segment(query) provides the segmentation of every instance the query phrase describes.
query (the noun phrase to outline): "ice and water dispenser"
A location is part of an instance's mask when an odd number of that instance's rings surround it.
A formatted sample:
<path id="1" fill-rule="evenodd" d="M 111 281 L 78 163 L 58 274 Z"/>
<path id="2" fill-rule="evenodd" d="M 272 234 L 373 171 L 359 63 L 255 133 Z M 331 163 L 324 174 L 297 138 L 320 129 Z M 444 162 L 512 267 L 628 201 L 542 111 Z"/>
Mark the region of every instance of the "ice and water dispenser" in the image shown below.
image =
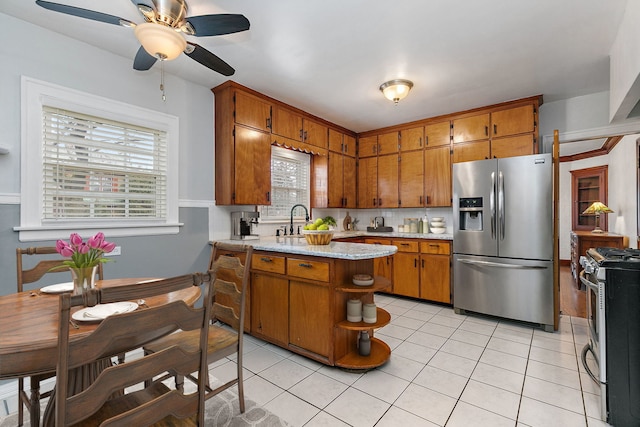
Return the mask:
<path id="1" fill-rule="evenodd" d="M 483 231 L 483 223 L 482 219 L 483 213 L 483 197 L 476 197 L 472 198 L 459 198 L 459 223 L 461 231 Z"/>

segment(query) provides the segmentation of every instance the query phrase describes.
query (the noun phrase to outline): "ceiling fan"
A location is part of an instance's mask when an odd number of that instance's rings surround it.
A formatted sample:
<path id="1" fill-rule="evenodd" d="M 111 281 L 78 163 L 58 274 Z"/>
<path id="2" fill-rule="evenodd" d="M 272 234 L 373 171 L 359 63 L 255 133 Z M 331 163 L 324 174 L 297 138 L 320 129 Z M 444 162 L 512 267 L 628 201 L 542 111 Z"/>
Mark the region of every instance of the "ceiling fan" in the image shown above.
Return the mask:
<path id="1" fill-rule="evenodd" d="M 217 56 L 201 46 L 186 40 L 185 35 L 200 37 L 223 35 L 249 30 L 250 24 L 248 19 L 240 14 L 217 14 L 186 17 L 188 9 L 186 0 L 132 0 L 144 19 L 144 23 L 138 24 L 123 18 L 82 8 L 40 0 L 36 0 L 36 4 L 44 8 L 54 11 L 101 22 L 133 28 L 136 37 L 141 45 L 134 59 L 133 68 L 142 71 L 150 69 L 157 60 L 165 61 L 175 59 L 180 53 L 184 53 L 192 59 L 216 72 L 226 76 L 232 76 L 235 71 L 231 66 Z"/>

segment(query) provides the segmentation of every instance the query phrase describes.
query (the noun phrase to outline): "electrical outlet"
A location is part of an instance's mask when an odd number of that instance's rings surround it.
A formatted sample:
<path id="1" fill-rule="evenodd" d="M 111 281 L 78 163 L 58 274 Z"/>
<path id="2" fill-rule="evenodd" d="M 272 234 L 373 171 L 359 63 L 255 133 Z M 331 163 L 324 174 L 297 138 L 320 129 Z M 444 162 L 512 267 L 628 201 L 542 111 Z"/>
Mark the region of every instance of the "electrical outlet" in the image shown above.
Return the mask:
<path id="1" fill-rule="evenodd" d="M 117 256 L 121 255 L 121 246 L 116 246 L 110 253 L 106 253 L 103 255 L 107 257 L 112 256 Z"/>

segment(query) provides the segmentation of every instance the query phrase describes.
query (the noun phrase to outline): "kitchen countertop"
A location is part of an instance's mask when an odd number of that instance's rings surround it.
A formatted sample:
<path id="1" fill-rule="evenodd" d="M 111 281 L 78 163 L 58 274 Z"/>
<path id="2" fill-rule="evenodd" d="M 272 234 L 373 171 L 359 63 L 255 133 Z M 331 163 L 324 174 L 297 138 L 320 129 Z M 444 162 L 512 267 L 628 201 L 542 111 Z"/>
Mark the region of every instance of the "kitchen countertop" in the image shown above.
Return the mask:
<path id="1" fill-rule="evenodd" d="M 308 245 L 304 236 L 286 236 L 280 237 L 270 236 L 252 240 L 223 240 L 222 242 L 230 244 L 246 244 L 251 246 L 256 250 L 323 257 L 356 260 L 369 259 L 383 257 L 395 254 L 397 251 L 397 247 L 389 245 L 375 245 L 358 243 L 336 242 L 332 242 L 328 245 Z"/>
<path id="2" fill-rule="evenodd" d="M 394 232 L 379 232 L 357 231 L 336 231 L 334 234 L 334 238 L 369 237 L 394 238 L 412 238 L 438 240 L 453 240 L 453 234 L 447 233 L 438 234 L 432 233 L 411 233 L 392 231 Z"/>

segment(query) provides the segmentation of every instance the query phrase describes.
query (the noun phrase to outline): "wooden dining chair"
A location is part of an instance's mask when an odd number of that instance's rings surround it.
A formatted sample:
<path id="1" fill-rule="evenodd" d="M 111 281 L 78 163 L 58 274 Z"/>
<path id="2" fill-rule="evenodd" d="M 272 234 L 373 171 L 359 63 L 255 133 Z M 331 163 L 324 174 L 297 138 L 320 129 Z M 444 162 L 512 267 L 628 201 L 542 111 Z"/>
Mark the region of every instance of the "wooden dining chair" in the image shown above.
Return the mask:
<path id="1" fill-rule="evenodd" d="M 17 284 L 17 292 L 24 292 L 24 284 L 30 284 L 40 281 L 45 275 L 57 273 L 67 273 L 67 281 L 71 280 L 69 268 L 50 269 L 60 266 L 65 259 L 58 254 L 55 247 L 29 247 L 29 248 L 16 248 Z M 30 388 L 29 394 L 25 390 L 25 377 L 18 377 L 18 425 L 23 426 L 25 408 L 30 415 L 31 425 L 38 425 L 40 414 L 40 400 L 50 396 L 51 390 L 40 394 L 40 386 L 41 382 L 54 376 L 54 371 L 46 373 L 29 376 Z M 101 263 L 97 271 L 98 279 L 103 280 L 103 268 Z"/>
<path id="2" fill-rule="evenodd" d="M 86 294 L 77 296 L 62 293 L 60 301 L 57 377 L 55 396 L 55 423 L 56 427 L 109 425 L 128 426 L 204 426 L 205 383 L 207 370 L 206 353 L 212 293 L 212 284 L 209 273 L 196 273 L 147 283 L 90 290 Z M 204 303 L 200 308 L 189 307 L 182 299 L 167 304 L 106 317 L 90 335 L 78 337 L 75 329 L 70 328 L 71 308 L 77 306 L 136 300 L 205 284 Z M 107 367 L 83 390 L 74 389 L 79 382 L 88 382 L 74 377 L 77 367 L 97 366 L 101 360 L 139 348 L 150 341 L 179 329 L 194 333 L 198 338 L 198 345 L 191 347 L 179 343 L 128 362 Z M 179 390 L 171 389 L 159 380 L 151 381 L 148 386 L 129 392 L 128 387 L 136 389 L 148 379 L 160 377 L 167 372 L 182 375 L 197 371 L 199 378 L 197 392 L 186 394 Z"/>
<path id="3" fill-rule="evenodd" d="M 207 358 L 209 364 L 236 353 L 237 374 L 234 378 L 212 390 L 207 371 L 206 384 L 206 399 L 211 397 L 232 386 L 237 384 L 240 410 L 244 414 L 245 408 L 243 381 L 243 329 L 245 313 L 245 302 L 249 279 L 252 251 L 252 247 L 247 245 L 239 245 L 216 242 L 213 246 L 209 273 L 213 283 L 214 292 L 211 319 L 213 323 L 209 328 Z M 173 345 L 179 344 L 194 349 L 198 343 L 198 336 L 192 332 L 180 331 L 162 338 L 144 347 L 145 353 L 154 353 Z M 184 377 L 177 375 L 176 380 L 176 389 L 183 389 Z M 186 375 L 193 382 L 199 381 L 192 375 Z"/>

